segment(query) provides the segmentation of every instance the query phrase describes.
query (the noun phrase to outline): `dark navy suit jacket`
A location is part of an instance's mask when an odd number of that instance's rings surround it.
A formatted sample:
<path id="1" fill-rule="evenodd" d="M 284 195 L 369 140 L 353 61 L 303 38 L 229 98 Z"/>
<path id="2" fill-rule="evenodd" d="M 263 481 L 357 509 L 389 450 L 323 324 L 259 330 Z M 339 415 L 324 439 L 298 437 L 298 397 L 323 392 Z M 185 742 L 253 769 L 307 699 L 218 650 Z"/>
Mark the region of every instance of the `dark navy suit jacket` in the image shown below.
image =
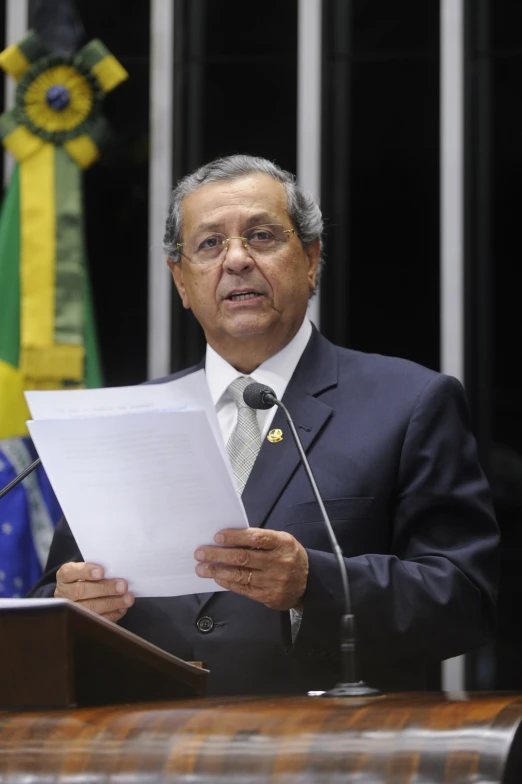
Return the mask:
<path id="1" fill-rule="evenodd" d="M 334 346 L 315 329 L 283 397 L 294 418 L 346 560 L 360 640 L 359 656 L 363 677 L 373 685 L 392 690 L 425 688 L 427 668 L 441 660 L 467 651 L 485 642 L 492 629 L 496 593 L 498 533 L 486 481 L 479 465 L 463 390 L 458 381 L 404 360 L 360 353 Z M 276 444 L 265 440 L 242 495 L 250 524 L 289 532 L 307 548 L 310 566 L 301 627 L 292 647 L 288 615 L 231 592 L 204 593 L 176 598 L 138 599 L 120 624 L 186 660 L 203 660 L 210 668 L 209 694 L 293 693 L 330 687 L 339 679 L 339 621 L 343 608 L 340 577 L 321 517 L 281 411 L 276 413 L 272 426 L 281 428 L 285 438 Z M 53 595 L 56 569 L 66 561 L 83 560 L 65 520 L 56 529 L 46 573 L 31 595 Z M 200 631 L 196 622 L 205 615 L 214 622 L 211 631 Z M 202 579 L 202 591 L 213 583 Z"/>

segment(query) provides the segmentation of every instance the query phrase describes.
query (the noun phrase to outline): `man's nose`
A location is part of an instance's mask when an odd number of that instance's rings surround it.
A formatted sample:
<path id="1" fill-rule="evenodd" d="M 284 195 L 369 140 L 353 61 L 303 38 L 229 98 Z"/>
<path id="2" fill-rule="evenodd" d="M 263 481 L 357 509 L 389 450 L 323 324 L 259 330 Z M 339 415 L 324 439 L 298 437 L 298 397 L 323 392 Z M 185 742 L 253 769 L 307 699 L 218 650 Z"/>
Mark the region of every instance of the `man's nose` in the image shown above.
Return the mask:
<path id="1" fill-rule="evenodd" d="M 254 260 L 252 257 L 249 246 L 244 238 L 239 236 L 228 237 L 225 246 L 225 252 L 224 267 L 233 271 L 237 271 L 254 265 Z"/>

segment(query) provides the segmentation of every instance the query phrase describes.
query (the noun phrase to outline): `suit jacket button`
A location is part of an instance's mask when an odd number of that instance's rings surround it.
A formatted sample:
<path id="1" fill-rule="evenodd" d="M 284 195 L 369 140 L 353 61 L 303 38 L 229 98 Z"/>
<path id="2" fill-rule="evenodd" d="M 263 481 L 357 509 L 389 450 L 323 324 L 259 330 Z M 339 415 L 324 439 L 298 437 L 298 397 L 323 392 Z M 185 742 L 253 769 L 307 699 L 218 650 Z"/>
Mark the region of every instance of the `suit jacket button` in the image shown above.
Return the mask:
<path id="1" fill-rule="evenodd" d="M 199 631 L 203 633 L 208 633 L 212 631 L 214 627 L 214 623 L 213 619 L 208 616 L 203 616 L 197 620 L 196 625 Z"/>

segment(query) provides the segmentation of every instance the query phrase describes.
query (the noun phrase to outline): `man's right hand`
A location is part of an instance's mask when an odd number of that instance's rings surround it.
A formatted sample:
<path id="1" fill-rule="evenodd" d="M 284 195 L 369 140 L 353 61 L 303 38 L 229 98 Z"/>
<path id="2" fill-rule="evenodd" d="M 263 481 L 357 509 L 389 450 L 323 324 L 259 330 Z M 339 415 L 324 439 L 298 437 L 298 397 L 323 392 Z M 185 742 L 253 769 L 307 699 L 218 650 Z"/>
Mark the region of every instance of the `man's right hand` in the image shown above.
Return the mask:
<path id="1" fill-rule="evenodd" d="M 120 578 L 104 579 L 104 571 L 101 566 L 90 563 L 78 563 L 70 562 L 61 566 L 56 575 L 56 581 L 55 598 L 65 598 L 81 605 L 111 621 L 119 621 L 133 604 L 135 599 L 134 595 L 128 592 L 128 586 L 126 581 Z"/>

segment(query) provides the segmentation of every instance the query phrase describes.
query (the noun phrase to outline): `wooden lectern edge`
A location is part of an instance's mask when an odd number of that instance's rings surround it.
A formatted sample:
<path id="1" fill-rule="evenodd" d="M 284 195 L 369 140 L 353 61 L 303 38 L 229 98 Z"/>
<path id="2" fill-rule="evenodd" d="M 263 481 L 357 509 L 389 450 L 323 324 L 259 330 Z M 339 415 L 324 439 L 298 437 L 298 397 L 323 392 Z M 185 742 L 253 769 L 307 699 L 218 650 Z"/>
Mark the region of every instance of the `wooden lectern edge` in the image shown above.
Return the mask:
<path id="1" fill-rule="evenodd" d="M 47 599 L 0 603 L 0 703 L 3 709 L 49 709 L 175 699 L 190 699 L 203 696 L 209 671 L 205 668 L 183 660 L 89 610 L 67 600 Z"/>
<path id="2" fill-rule="evenodd" d="M 64 606 L 73 612 L 86 616 L 99 625 L 110 629 L 121 636 L 132 641 L 141 648 L 148 651 L 153 652 L 165 661 L 174 663 L 189 671 L 196 669 L 199 673 L 203 672 L 208 674 L 209 670 L 204 667 L 202 662 L 188 662 L 173 655 L 128 630 L 88 609 L 67 599 L 56 599 L 54 606 L 44 599 L 42 602 L 42 607 L 38 608 L 40 612 L 48 608 L 51 612 L 59 605 Z M 33 603 L 39 600 L 32 600 L 25 608 L 21 603 L 12 609 L 0 609 L 0 613 L 8 613 L 14 610 L 28 612 L 38 607 Z"/>

